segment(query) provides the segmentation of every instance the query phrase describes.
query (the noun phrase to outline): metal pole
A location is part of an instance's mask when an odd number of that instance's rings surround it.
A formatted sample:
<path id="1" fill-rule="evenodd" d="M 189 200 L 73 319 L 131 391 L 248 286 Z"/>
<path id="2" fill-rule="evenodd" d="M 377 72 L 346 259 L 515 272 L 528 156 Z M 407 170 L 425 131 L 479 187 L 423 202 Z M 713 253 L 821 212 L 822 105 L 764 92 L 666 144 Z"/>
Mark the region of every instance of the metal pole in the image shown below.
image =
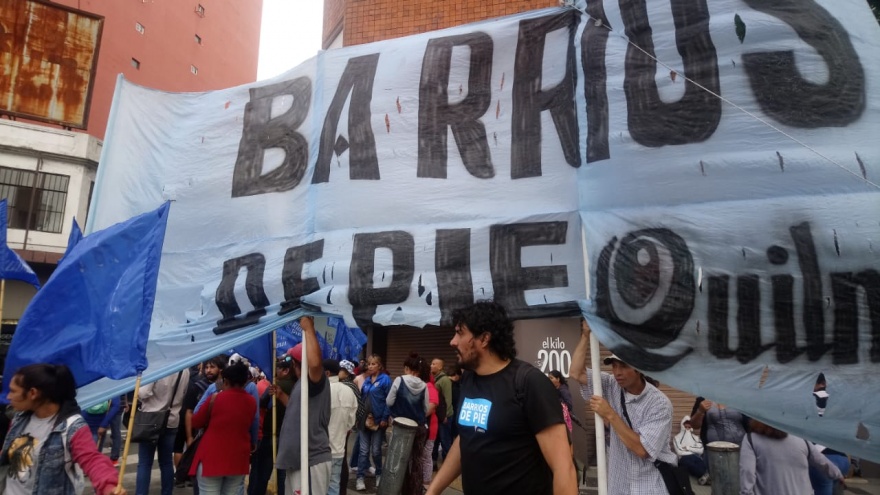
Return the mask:
<path id="1" fill-rule="evenodd" d="M 308 397 L 309 375 L 308 352 L 307 341 L 304 329 L 301 329 L 302 333 L 302 355 L 300 381 L 300 439 L 301 473 L 302 485 L 300 495 L 310 495 L 309 476 L 308 437 Z"/>
<path id="2" fill-rule="evenodd" d="M 271 478 L 271 485 L 275 495 L 279 495 L 278 488 L 277 469 L 275 468 L 277 456 L 277 394 L 273 394 L 271 399 L 272 441 L 272 454 L 273 466 Z M 277 344 L 277 332 L 273 330 L 271 355 L 272 357 L 272 386 L 277 388 L 277 359 L 275 359 L 275 355 Z"/>
<path id="3" fill-rule="evenodd" d="M 605 427 L 603 419 L 596 413 L 594 413 L 596 442 L 597 468 L 597 486 L 599 495 L 607 495 L 607 463 L 605 447 Z M 603 396 L 600 365 L 600 344 L 595 334 L 590 332 L 590 344 L 593 393 L 599 396 Z"/>
<path id="4" fill-rule="evenodd" d="M 607 460 L 605 446 L 605 427 L 603 419 L 595 412 L 594 417 L 596 444 L 597 472 L 597 485 L 598 495 L 607 495 Z M 591 330 L 590 337 L 591 372 L 593 394 L 602 397 L 603 393 L 601 380 L 600 357 L 600 344 L 595 334 Z M 587 251 L 586 236 L 582 224 L 581 231 L 582 252 L 584 265 L 585 289 L 588 298 L 590 292 L 589 259 Z"/>

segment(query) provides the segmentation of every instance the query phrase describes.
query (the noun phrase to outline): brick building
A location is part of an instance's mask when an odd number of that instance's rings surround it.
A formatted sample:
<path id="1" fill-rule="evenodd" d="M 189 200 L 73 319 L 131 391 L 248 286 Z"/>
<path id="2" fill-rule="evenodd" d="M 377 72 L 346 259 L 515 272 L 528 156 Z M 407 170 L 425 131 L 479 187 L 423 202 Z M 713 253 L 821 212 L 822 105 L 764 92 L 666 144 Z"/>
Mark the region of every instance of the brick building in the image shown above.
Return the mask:
<path id="1" fill-rule="evenodd" d="M 256 80 L 262 9 L 262 0 L 230 1 L 206 0 L 57 0 L 47 6 L 57 5 L 104 17 L 85 130 L 71 130 L 58 125 L 32 122 L 25 119 L 0 119 L 0 197 L 8 200 L 8 244 L 30 264 L 42 281 L 48 279 L 65 249 L 74 216 L 81 226 L 85 224 L 118 73 L 138 84 L 162 90 L 193 92 L 231 87 Z M 17 281 L 7 281 L 2 302 L 2 337 L 0 341 L 0 356 L 5 355 L 5 348 L 22 313 L 35 292 L 31 286 Z M 11 33 L 15 26 L 0 26 L 0 33 Z M 36 78 L 33 84 L 46 84 Z M 17 8 L 25 4 L 8 3 Z"/>

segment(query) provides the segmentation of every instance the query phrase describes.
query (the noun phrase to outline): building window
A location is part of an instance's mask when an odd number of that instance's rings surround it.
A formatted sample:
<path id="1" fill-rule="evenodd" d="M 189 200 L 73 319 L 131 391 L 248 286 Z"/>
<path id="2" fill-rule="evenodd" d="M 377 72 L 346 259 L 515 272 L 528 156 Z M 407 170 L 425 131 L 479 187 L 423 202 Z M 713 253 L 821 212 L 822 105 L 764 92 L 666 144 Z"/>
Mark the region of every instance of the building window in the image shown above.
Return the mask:
<path id="1" fill-rule="evenodd" d="M 131 60 L 131 64 L 134 68 L 139 70 L 141 65 L 139 61 L 137 59 L 133 58 Z"/>
<path id="2" fill-rule="evenodd" d="M 200 4 L 199 3 L 195 9 L 195 13 L 201 17 L 204 17 L 205 15 L 205 8 Z"/>
<path id="3" fill-rule="evenodd" d="M 137 22 L 136 23 L 135 28 L 138 33 L 143 35 L 144 33 L 145 35 L 145 29 L 143 25 L 141 23 Z"/>
<path id="4" fill-rule="evenodd" d="M 200 45 L 202 44 L 202 38 L 197 34 L 195 34 L 194 37 L 195 42 Z"/>
<path id="5" fill-rule="evenodd" d="M 191 66 L 191 72 L 192 74 L 197 75 L 198 73 L 198 68 L 196 66 L 192 65 Z"/>
<path id="6" fill-rule="evenodd" d="M 0 167 L 0 198 L 7 199 L 8 228 L 25 229 L 43 232 L 60 233 L 63 225 L 69 180 L 68 176 L 31 171 L 5 167 Z"/>

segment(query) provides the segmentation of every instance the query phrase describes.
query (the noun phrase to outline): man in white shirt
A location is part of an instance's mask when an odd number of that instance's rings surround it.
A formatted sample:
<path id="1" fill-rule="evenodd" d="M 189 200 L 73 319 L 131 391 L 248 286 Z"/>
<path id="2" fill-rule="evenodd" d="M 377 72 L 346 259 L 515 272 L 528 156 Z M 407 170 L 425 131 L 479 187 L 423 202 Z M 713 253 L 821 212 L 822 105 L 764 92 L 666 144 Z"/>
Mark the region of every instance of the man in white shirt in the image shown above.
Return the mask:
<path id="1" fill-rule="evenodd" d="M 330 385 L 331 414 L 329 424 L 329 435 L 332 460 L 328 495 L 339 495 L 341 490 L 340 483 L 344 458 L 346 454 L 345 448 L 347 435 L 355 423 L 358 406 L 358 399 L 351 387 L 339 382 L 340 365 L 338 360 L 328 359 L 323 362 L 324 370 L 328 377 Z"/>
<path id="2" fill-rule="evenodd" d="M 673 410 L 670 400 L 641 373 L 613 354 L 603 360 L 605 364 L 612 366 L 612 374 L 602 372 L 602 392 L 606 398 L 595 395 L 592 388 L 592 372 L 586 361 L 591 328 L 582 319 L 582 335 L 573 355 L 570 378 L 581 382 L 581 396 L 589 402 L 590 409 L 595 412 L 611 427 L 611 440 L 608 464 L 608 494 L 613 495 L 666 495 L 668 491 L 655 461 L 677 465 L 677 458 L 670 447 L 672 414 Z"/>

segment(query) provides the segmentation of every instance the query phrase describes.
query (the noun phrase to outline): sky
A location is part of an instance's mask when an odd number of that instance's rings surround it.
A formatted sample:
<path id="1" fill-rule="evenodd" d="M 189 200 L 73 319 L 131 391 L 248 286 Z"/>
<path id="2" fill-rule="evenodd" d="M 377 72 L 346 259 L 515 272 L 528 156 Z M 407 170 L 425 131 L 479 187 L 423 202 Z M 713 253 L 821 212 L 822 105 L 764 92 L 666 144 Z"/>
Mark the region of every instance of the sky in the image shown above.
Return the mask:
<path id="1" fill-rule="evenodd" d="M 323 24 L 323 0 L 263 0 L 263 9 L 257 79 L 262 80 L 281 74 L 313 56 L 320 50 Z"/>

